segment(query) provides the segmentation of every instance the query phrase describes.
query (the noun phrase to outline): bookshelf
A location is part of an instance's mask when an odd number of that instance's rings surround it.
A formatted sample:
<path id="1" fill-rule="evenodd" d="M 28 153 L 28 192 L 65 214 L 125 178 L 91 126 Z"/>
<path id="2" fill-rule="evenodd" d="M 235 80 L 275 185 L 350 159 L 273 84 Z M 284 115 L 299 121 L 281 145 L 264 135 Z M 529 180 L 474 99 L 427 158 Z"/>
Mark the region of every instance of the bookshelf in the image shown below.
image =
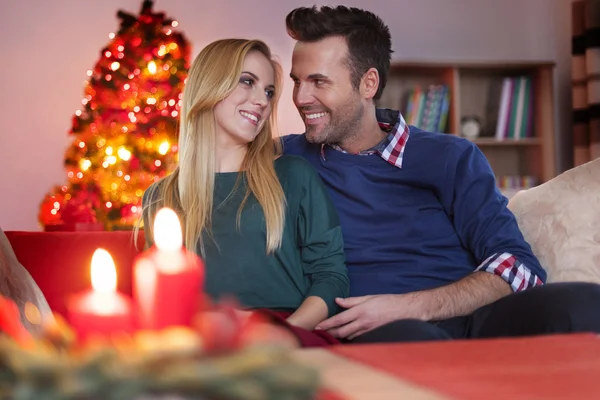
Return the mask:
<path id="1" fill-rule="evenodd" d="M 461 136 L 461 122 L 466 117 L 477 117 L 480 123 L 480 134 L 470 138 L 484 153 L 497 177 L 500 188 L 509 196 L 518 190 L 547 181 L 556 176 L 553 89 L 553 74 L 554 64 L 550 62 L 517 62 L 497 61 L 475 62 L 427 62 L 397 61 L 392 63 L 387 85 L 377 106 L 401 110 L 408 123 L 424 129 Z M 441 123 L 430 120 L 429 124 L 414 114 L 416 107 L 432 86 L 443 86 L 448 93 L 445 116 Z M 507 107 L 502 111 L 503 97 Z M 437 102 L 443 101 L 443 95 L 439 95 Z M 498 126 L 499 115 L 504 123 Z M 433 125 L 441 129 L 426 129 Z"/>

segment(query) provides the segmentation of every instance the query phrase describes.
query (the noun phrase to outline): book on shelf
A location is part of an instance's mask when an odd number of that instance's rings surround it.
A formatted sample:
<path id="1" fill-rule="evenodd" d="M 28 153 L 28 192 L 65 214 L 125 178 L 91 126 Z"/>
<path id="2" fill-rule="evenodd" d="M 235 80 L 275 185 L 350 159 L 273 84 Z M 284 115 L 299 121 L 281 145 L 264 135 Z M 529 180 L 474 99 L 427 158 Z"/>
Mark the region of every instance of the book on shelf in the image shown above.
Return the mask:
<path id="1" fill-rule="evenodd" d="M 430 132 L 445 132 L 448 119 L 448 115 L 450 102 L 450 90 L 448 85 L 442 84 L 437 85 L 430 85 L 424 88 L 420 86 L 416 86 L 408 91 L 404 115 L 408 124 Z"/>
<path id="2" fill-rule="evenodd" d="M 501 193 L 506 197 L 510 199 L 513 196 L 519 191 L 528 189 L 533 187 L 538 184 L 537 179 L 533 176 L 526 175 L 522 176 L 496 176 L 497 185 Z"/>
<path id="3" fill-rule="evenodd" d="M 516 140 L 533 137 L 533 120 L 534 114 L 533 93 L 533 80 L 531 76 L 518 76 L 516 77 L 507 77 L 503 78 L 500 102 L 497 119 L 495 137 L 497 141 L 508 140 Z"/>

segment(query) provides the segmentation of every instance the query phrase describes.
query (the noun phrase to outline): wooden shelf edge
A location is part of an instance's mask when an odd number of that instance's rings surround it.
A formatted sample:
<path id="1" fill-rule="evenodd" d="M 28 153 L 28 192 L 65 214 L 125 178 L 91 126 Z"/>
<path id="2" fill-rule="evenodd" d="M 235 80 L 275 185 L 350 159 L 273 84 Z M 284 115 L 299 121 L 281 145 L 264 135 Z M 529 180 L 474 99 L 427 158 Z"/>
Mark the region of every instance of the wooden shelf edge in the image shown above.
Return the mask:
<path id="1" fill-rule="evenodd" d="M 479 138 L 471 141 L 479 146 L 530 146 L 541 145 L 542 141 L 538 138 L 509 139 L 499 140 L 492 138 Z"/>
<path id="2" fill-rule="evenodd" d="M 428 60 L 392 60 L 390 65 L 391 69 L 398 68 L 434 68 L 438 69 L 449 68 L 487 68 L 491 69 L 514 68 L 527 68 L 550 67 L 555 67 L 555 61 L 547 60 L 466 60 L 462 61 Z"/>

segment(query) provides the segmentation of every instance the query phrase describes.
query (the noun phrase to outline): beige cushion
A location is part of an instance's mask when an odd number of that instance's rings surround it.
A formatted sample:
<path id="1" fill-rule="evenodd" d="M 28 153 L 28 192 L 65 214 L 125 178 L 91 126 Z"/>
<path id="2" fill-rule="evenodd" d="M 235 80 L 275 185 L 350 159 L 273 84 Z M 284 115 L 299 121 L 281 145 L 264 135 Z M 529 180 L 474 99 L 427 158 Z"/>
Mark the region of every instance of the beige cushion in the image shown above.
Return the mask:
<path id="1" fill-rule="evenodd" d="M 542 185 L 518 193 L 509 201 L 509 207 L 516 216 L 520 229 L 548 274 L 548 282 L 581 281 L 600 283 L 600 158 L 567 171 Z"/>

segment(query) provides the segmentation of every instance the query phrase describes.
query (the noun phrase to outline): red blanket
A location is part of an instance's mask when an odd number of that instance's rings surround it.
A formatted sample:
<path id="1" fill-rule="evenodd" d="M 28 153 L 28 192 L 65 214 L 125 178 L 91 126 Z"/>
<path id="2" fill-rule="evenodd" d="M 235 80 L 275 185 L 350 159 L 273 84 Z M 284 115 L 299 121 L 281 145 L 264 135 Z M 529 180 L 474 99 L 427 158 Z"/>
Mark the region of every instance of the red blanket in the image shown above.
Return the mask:
<path id="1" fill-rule="evenodd" d="M 302 347 L 318 347 L 327 346 L 335 344 L 341 344 L 338 340 L 326 332 L 318 330 L 309 331 L 292 325 L 287 322 L 286 319 L 292 313 L 280 312 L 276 312 L 268 310 L 260 310 L 259 314 L 269 319 L 273 323 L 285 328 L 296 336 Z"/>

